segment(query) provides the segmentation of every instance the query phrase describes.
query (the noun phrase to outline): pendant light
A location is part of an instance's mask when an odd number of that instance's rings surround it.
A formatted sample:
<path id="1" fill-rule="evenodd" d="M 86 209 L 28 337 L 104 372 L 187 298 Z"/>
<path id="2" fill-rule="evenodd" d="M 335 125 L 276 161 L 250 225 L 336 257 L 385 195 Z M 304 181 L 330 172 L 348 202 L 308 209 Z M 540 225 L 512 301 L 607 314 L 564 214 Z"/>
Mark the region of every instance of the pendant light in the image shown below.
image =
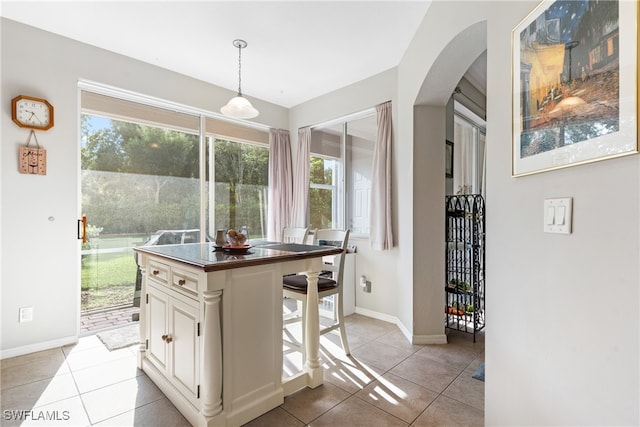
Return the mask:
<path id="1" fill-rule="evenodd" d="M 221 113 L 229 117 L 240 119 L 247 119 L 256 117 L 259 113 L 246 98 L 242 96 L 241 87 L 241 50 L 247 47 L 247 42 L 243 40 L 237 39 L 233 41 L 233 46 L 238 48 L 239 52 L 239 64 L 238 68 L 239 80 L 238 92 L 237 96 L 232 98 L 226 105 L 221 108 Z"/>

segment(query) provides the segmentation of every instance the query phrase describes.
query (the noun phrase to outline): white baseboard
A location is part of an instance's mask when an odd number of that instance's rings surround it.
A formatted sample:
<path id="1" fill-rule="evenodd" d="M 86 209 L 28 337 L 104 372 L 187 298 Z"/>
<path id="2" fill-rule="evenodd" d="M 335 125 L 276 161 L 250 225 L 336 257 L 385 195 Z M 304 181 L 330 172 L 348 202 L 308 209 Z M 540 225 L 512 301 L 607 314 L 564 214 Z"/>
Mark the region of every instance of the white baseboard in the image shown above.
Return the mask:
<path id="1" fill-rule="evenodd" d="M 67 336 L 69 337 L 59 338 L 59 339 L 31 344 L 24 346 L 16 347 L 4 350 L 0 350 L 0 360 L 23 355 L 58 347 L 78 343 L 78 336 Z"/>
<path id="2" fill-rule="evenodd" d="M 435 335 L 413 335 L 413 344 L 419 345 L 440 344 L 446 344 L 448 343 L 446 334 L 439 334 Z"/>
<path id="3" fill-rule="evenodd" d="M 374 311 L 366 309 L 359 307 L 355 307 L 355 313 L 358 314 L 384 321 L 395 324 L 399 324 L 399 320 L 397 317 Z"/>
<path id="4" fill-rule="evenodd" d="M 439 344 L 447 344 L 447 338 L 446 334 L 428 335 L 413 335 L 397 317 L 377 312 L 359 307 L 355 307 L 355 312 L 358 314 L 392 323 L 398 326 L 398 327 L 405 337 L 410 343 L 418 345 Z"/>

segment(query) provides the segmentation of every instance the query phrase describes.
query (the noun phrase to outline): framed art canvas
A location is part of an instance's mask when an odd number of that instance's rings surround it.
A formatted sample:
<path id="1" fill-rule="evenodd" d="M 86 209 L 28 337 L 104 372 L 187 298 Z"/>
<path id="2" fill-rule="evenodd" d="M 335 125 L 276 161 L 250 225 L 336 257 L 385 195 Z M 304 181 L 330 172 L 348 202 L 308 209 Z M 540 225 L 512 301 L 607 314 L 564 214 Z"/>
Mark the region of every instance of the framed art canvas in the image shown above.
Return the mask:
<path id="1" fill-rule="evenodd" d="M 638 101 L 637 72 L 637 35 L 638 7 L 635 1 L 548 1 L 537 6 L 512 32 L 512 130 L 512 175 L 519 176 L 621 156 L 638 152 L 637 127 Z"/>
<path id="2" fill-rule="evenodd" d="M 445 174 L 446 178 L 453 178 L 453 160 L 454 152 L 453 154 L 454 146 L 452 141 L 447 140 L 445 150 L 446 148 L 445 157 Z"/>

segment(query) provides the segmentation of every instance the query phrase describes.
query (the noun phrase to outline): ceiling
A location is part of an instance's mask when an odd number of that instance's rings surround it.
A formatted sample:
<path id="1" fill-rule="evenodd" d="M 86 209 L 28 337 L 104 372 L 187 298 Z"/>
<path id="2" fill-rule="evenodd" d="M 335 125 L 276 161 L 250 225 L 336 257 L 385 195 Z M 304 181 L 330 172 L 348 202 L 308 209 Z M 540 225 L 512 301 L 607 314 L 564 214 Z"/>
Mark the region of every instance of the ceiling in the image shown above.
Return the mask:
<path id="1" fill-rule="evenodd" d="M 250 98 L 258 98 L 288 108 L 397 66 L 411 41 L 429 6 L 431 0 L 397 1 L 155 1 L 79 1 L 71 2 L 49 1 L 1 1 L 0 12 L 2 16 L 208 82 L 235 91 L 238 85 L 238 49 L 231 43 L 238 38 L 246 40 L 248 45 L 242 52 L 242 92 Z"/>

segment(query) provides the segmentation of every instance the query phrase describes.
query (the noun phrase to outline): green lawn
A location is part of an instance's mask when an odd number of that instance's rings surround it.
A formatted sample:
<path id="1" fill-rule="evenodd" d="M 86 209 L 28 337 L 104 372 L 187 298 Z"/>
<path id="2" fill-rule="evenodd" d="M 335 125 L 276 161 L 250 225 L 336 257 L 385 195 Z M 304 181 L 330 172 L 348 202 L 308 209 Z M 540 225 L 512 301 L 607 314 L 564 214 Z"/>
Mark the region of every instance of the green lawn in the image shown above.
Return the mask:
<path id="1" fill-rule="evenodd" d="M 93 254 L 83 255 L 81 274 L 81 311 L 98 309 L 131 303 L 134 295 L 137 267 L 131 250 L 125 252 Z"/>

